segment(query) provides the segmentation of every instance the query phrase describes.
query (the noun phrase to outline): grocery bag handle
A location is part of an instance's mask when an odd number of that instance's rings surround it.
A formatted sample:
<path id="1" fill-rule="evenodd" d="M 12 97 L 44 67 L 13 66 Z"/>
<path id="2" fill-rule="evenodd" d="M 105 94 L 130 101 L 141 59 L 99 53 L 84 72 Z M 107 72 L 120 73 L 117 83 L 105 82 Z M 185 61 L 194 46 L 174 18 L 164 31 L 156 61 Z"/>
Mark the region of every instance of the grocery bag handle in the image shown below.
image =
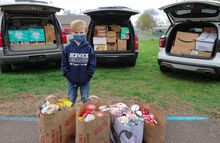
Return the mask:
<path id="1" fill-rule="evenodd" d="M 116 132 L 114 128 L 115 118 L 113 115 L 113 121 L 110 127 L 111 129 L 112 134 L 115 142 L 117 143 L 121 143 L 120 139 Z M 113 141 L 112 140 L 112 142 L 113 142 Z"/>
<path id="2" fill-rule="evenodd" d="M 132 132 L 126 130 L 122 130 L 119 135 L 119 141 L 120 139 L 122 134 L 125 133 L 126 136 L 129 140 L 132 136 Z"/>
<path id="3" fill-rule="evenodd" d="M 97 106 L 101 105 L 100 104 L 100 98 L 99 97 L 95 95 L 92 95 L 88 97 L 88 103 L 91 103 L 96 105 Z M 93 101 L 95 102 L 92 102 Z"/>
<path id="4" fill-rule="evenodd" d="M 114 126 L 115 122 L 115 117 L 113 117 L 113 121 L 110 127 L 111 127 L 111 131 L 113 135 L 114 140 L 115 138 L 116 143 L 121 143 L 121 140 L 120 139 L 122 134 L 125 133 L 126 136 L 129 140 L 132 136 L 132 132 L 131 132 L 127 130 L 122 130 L 119 135 L 117 134 L 113 126 Z M 113 142 L 112 139 L 111 141 Z"/>
<path id="5" fill-rule="evenodd" d="M 51 104 L 56 104 L 58 102 L 58 98 L 54 95 L 50 95 L 46 97 L 45 100 L 46 101 L 47 101 Z"/>

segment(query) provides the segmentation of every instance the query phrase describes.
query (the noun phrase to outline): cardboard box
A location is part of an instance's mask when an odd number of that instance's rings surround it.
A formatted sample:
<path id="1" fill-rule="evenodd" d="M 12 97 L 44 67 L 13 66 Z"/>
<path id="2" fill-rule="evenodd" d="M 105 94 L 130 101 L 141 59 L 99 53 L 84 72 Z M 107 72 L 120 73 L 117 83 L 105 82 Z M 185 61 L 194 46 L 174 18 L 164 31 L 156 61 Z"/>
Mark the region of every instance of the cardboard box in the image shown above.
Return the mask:
<path id="1" fill-rule="evenodd" d="M 121 26 L 119 25 L 112 25 L 111 28 L 112 30 L 119 33 L 121 29 Z"/>
<path id="2" fill-rule="evenodd" d="M 186 32 L 182 32 L 178 31 L 176 35 L 176 36 L 175 40 L 174 45 L 171 49 L 171 53 L 180 54 L 191 55 L 191 51 L 195 49 L 196 45 L 196 41 L 199 36 L 199 34 L 195 33 Z"/>
<path id="3" fill-rule="evenodd" d="M 107 49 L 107 45 L 94 45 L 94 50 L 97 51 L 106 51 Z"/>
<path id="4" fill-rule="evenodd" d="M 203 52 L 199 51 L 198 54 L 198 56 L 209 57 L 211 57 L 212 53 L 213 52 Z"/>
<path id="5" fill-rule="evenodd" d="M 129 33 L 121 33 L 121 35 L 120 39 L 124 39 L 128 40 L 129 38 Z"/>
<path id="6" fill-rule="evenodd" d="M 39 141 L 39 143 L 70 143 L 75 142 L 75 129 L 76 127 L 75 122 L 76 116 L 75 107 L 66 107 L 65 110 L 63 108 L 62 111 L 49 115 L 44 115 L 39 112 L 38 123 Z"/>
<path id="7" fill-rule="evenodd" d="M 116 41 L 116 32 L 114 31 L 108 31 L 107 34 L 107 43 L 115 43 Z"/>
<path id="8" fill-rule="evenodd" d="M 129 39 L 129 28 L 127 27 L 121 27 L 121 37 L 120 35 L 121 39 Z"/>
<path id="9" fill-rule="evenodd" d="M 107 45 L 107 38 L 105 37 L 93 37 L 93 44 L 96 45 Z"/>
<path id="10" fill-rule="evenodd" d="M 29 42 L 30 40 L 29 35 L 29 31 L 27 30 L 8 30 L 9 40 L 11 42 Z"/>
<path id="11" fill-rule="evenodd" d="M 191 55 L 199 56 L 206 57 L 211 57 L 212 53 L 213 52 L 206 52 L 195 50 L 194 49 L 191 53 Z"/>
<path id="12" fill-rule="evenodd" d="M 129 28 L 127 27 L 121 27 L 121 33 L 129 33 Z"/>
<path id="13" fill-rule="evenodd" d="M 117 50 L 117 43 L 108 43 L 107 48 L 108 51 L 112 51 L 110 50 L 115 51 Z"/>
<path id="14" fill-rule="evenodd" d="M 94 36 L 97 37 L 106 37 L 107 30 L 107 26 L 105 25 L 98 25 L 100 26 L 95 26 L 94 30 L 95 28 L 94 32 Z"/>
<path id="15" fill-rule="evenodd" d="M 203 32 L 214 33 L 218 32 L 217 31 L 215 27 L 204 27 Z"/>
<path id="16" fill-rule="evenodd" d="M 30 28 L 28 29 L 29 33 L 30 42 L 44 42 L 45 40 L 45 36 L 44 29 L 34 28 Z M 55 39 L 50 39 L 53 40 Z M 52 38 L 51 36 L 50 38 Z"/>
<path id="17" fill-rule="evenodd" d="M 123 50 L 127 50 L 127 40 L 118 40 L 118 49 L 119 51 Z"/>
<path id="18" fill-rule="evenodd" d="M 48 25 L 44 26 L 46 41 L 49 42 L 54 42 L 52 41 L 56 40 L 55 31 L 54 26 L 51 24 L 46 24 Z"/>
<path id="19" fill-rule="evenodd" d="M 213 33 L 203 32 L 199 37 L 196 42 L 196 50 L 201 51 L 207 51 L 211 52 L 213 51 L 214 43 L 217 37 L 217 33 Z"/>

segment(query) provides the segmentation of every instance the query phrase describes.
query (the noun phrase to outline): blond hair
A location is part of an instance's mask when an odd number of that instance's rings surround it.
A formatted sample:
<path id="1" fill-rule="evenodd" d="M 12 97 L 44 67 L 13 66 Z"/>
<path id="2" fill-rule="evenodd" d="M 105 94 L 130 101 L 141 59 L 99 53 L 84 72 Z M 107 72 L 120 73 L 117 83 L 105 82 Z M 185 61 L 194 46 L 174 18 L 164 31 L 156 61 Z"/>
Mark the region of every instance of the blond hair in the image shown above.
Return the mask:
<path id="1" fill-rule="evenodd" d="M 78 19 L 73 21 L 70 23 L 70 29 L 73 33 L 74 32 L 78 29 L 80 28 L 84 28 L 86 33 L 87 29 L 87 23 L 83 20 Z"/>

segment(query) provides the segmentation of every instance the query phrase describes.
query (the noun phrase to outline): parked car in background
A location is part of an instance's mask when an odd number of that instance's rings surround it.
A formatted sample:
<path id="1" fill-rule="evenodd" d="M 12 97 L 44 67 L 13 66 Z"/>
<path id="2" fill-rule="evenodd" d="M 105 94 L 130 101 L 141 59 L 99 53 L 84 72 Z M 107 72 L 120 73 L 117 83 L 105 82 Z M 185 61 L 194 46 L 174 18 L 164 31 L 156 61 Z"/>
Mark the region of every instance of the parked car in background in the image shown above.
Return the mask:
<path id="1" fill-rule="evenodd" d="M 133 66 L 135 65 L 138 54 L 138 38 L 135 31 L 130 19 L 131 16 L 139 13 L 140 12 L 126 7 L 121 7 L 118 6 L 114 7 L 101 7 L 97 9 L 88 10 L 83 13 L 91 17 L 91 20 L 88 29 L 87 39 L 94 48 L 97 57 L 97 61 L 100 62 L 106 63 L 111 62 L 124 63 L 128 65 Z"/>
<path id="2" fill-rule="evenodd" d="M 58 20 L 55 15 L 55 13 L 60 11 L 61 9 L 57 7 L 51 6 L 44 2 L 36 1 L 17 0 L 14 2 L 0 5 L 1 10 L 0 15 L 0 28 L 1 26 L 0 35 L 0 66 L 1 72 L 6 72 L 11 71 L 12 64 L 34 62 L 32 63 L 39 62 L 51 61 L 56 62 L 60 61 L 63 46 L 66 42 L 66 34 L 61 30 L 61 26 Z"/>
<path id="3" fill-rule="evenodd" d="M 188 1 L 186 2 L 176 3 L 159 8 L 164 11 L 167 15 L 171 23 L 171 25 L 168 29 L 166 33 L 160 38 L 160 46 L 158 54 L 158 62 L 160 66 L 160 71 L 168 71 L 171 69 L 178 69 L 199 72 L 209 74 L 220 75 L 220 46 L 219 37 L 220 27 L 219 29 L 220 21 L 220 2 L 208 1 Z"/>

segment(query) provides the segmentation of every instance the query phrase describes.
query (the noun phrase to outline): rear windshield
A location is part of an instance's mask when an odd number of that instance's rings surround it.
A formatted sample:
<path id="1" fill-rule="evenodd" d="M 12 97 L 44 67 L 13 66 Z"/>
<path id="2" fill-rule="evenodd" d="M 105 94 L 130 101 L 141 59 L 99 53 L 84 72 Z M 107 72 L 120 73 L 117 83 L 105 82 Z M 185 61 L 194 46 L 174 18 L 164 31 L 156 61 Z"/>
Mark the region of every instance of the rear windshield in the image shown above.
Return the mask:
<path id="1" fill-rule="evenodd" d="M 171 10 L 171 14 L 175 17 L 194 18 L 193 17 L 195 18 L 200 17 L 214 17 L 218 15 L 219 13 L 219 8 L 214 6 L 208 5 L 208 6 L 204 4 L 195 4 L 191 3 L 193 4 L 186 4 L 180 5 L 176 7 Z M 172 8 L 171 6 L 170 10 Z"/>
<path id="2" fill-rule="evenodd" d="M 55 48 L 56 42 L 56 32 L 55 25 L 52 19 L 48 17 L 41 17 L 21 16 L 23 17 L 17 16 L 12 16 L 7 19 L 7 30 L 9 45 L 12 51 L 13 50 L 27 50 L 42 49 Z"/>

